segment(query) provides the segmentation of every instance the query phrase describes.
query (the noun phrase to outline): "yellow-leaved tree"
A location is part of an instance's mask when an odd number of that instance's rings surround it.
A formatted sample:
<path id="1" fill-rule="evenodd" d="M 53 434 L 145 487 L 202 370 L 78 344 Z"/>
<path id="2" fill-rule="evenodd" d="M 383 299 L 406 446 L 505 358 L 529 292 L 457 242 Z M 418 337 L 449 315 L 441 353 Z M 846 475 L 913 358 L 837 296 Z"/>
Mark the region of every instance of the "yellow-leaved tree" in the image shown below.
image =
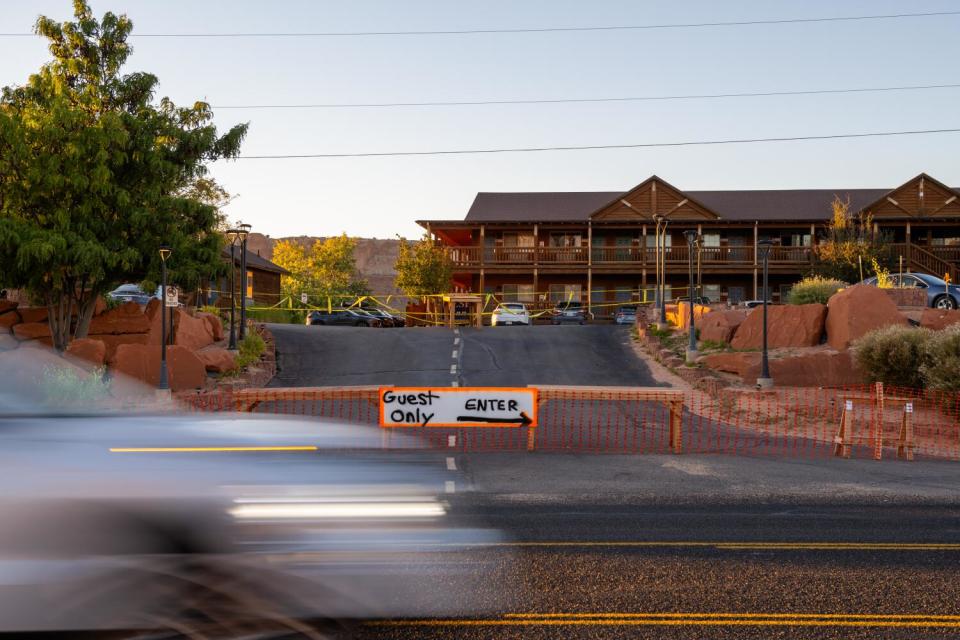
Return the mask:
<path id="1" fill-rule="evenodd" d="M 327 296 L 337 297 L 337 302 L 343 301 L 345 296 L 357 296 L 370 294 L 367 283 L 357 272 L 354 253 L 358 240 L 343 234 L 324 239 L 317 239 L 311 246 L 292 240 L 284 240 L 277 242 L 273 249 L 272 261 L 291 273 L 281 277 L 281 289 L 284 296 L 289 296 L 297 300 L 305 292 L 313 303 L 323 302 Z"/>

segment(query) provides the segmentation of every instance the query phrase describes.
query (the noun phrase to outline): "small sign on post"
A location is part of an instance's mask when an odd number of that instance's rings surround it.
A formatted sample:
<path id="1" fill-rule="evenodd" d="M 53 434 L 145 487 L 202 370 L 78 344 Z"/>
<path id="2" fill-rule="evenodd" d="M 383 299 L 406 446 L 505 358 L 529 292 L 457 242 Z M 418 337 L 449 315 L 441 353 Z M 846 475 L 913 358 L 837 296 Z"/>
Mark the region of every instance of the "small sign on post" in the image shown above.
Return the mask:
<path id="1" fill-rule="evenodd" d="M 853 401 L 851 400 L 846 400 L 845 405 L 845 410 L 848 411 L 853 411 Z"/>
<path id="2" fill-rule="evenodd" d="M 179 289 L 175 286 L 167 286 L 165 293 L 165 302 L 164 306 L 168 308 L 174 308 L 179 307 Z"/>
<path id="3" fill-rule="evenodd" d="M 906 403 L 905 404 L 905 413 L 912 414 L 913 412 L 913 404 L 912 402 L 908 402 Z"/>
<path id="4" fill-rule="evenodd" d="M 411 387 L 381 387 L 379 391 L 379 422 L 381 427 L 537 427 L 537 389 L 524 387 L 512 388 L 482 387 L 441 387 L 433 388 Z"/>
<path id="5" fill-rule="evenodd" d="M 308 294 L 306 293 L 301 293 L 300 298 L 300 302 L 304 305 L 308 303 Z"/>

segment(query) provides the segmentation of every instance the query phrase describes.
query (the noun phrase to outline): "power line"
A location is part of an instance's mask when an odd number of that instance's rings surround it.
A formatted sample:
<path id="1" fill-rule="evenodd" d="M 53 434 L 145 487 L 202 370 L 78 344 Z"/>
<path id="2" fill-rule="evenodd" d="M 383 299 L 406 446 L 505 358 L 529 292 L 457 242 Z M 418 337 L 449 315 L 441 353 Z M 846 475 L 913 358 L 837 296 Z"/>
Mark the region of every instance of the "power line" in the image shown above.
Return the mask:
<path id="1" fill-rule="evenodd" d="M 244 38 L 261 37 L 265 38 L 326 37 L 416 36 L 504 34 L 646 30 L 747 26 L 836 22 L 914 18 L 960 15 L 960 11 L 941 11 L 939 12 L 927 12 L 847 16 L 836 16 L 764 20 L 656 24 L 642 25 L 608 25 L 594 26 L 484 29 L 388 31 L 350 32 L 244 32 L 222 33 L 213 32 L 199 33 L 147 33 L 131 34 L 130 38 Z M 36 35 L 31 33 L 0 33 L 0 37 L 19 37 Z"/>
<path id="2" fill-rule="evenodd" d="M 507 105 L 623 102 L 685 100 L 760 97 L 812 95 L 905 91 L 956 88 L 960 87 L 960 83 L 953 84 L 915 85 L 880 87 L 757 92 L 650 96 L 585 98 L 539 99 L 484 100 L 470 101 L 391 102 L 383 103 L 327 103 L 279 104 L 215 105 L 214 109 L 322 109 L 367 108 L 432 107 Z"/>
<path id="3" fill-rule="evenodd" d="M 531 147 L 447 150 L 376 152 L 255 155 L 238 156 L 240 160 L 270 159 L 352 158 L 373 157 L 424 156 L 485 154 L 595 150 L 699 146 L 823 140 L 919 135 L 942 133 L 960 133 L 960 128 L 941 129 L 820 135 L 759 138 L 731 139 L 649 143 L 598 145 Z"/>

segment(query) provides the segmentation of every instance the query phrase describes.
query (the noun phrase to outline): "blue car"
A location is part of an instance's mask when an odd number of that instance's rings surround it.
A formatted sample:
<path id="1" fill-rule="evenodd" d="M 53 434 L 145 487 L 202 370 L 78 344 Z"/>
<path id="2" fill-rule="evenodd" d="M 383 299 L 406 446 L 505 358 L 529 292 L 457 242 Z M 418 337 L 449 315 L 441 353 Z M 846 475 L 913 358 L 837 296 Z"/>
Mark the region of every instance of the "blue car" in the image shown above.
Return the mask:
<path id="1" fill-rule="evenodd" d="M 948 285 L 944 280 L 938 277 L 922 273 L 912 273 L 892 274 L 890 277 L 894 287 L 913 288 L 925 289 L 927 294 L 927 303 L 929 307 L 940 309 L 957 309 L 960 304 L 960 287 L 952 284 Z M 864 284 L 876 285 L 877 277 L 872 277 L 863 281 Z"/>

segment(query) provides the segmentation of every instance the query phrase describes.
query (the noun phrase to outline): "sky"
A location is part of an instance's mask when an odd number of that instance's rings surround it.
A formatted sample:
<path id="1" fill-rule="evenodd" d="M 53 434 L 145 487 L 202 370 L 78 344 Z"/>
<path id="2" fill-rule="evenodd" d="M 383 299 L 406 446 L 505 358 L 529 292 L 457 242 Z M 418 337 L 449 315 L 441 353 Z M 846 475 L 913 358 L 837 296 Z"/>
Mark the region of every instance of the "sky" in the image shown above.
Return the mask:
<path id="1" fill-rule="evenodd" d="M 262 104 L 361 103 L 622 97 L 828 89 L 960 83 L 960 15 L 889 20 L 678 29 L 502 34 L 288 38 L 133 38 L 134 52 L 125 71 L 148 71 L 160 77 L 160 94 L 184 104 L 202 99 L 212 103 L 219 128 L 250 122 L 243 155 L 337 153 L 645 143 L 948 128 L 960 128 L 960 88 L 897 92 L 666 101 L 439 107 L 320 109 L 226 109 L 219 106 Z M 654 173 L 681 189 L 891 188 L 924 171 L 951 185 L 960 185 L 960 133 L 904 137 L 737 145 L 452 156 L 246 160 L 214 163 L 210 172 L 235 198 L 225 212 L 270 236 L 349 234 L 364 237 L 419 236 L 418 219 L 462 219 L 478 191 L 625 191 Z M 91 0 L 94 13 L 126 13 L 134 22 L 134 33 L 457 30 L 716 22 L 959 10 L 960 3 L 949 0 L 812 0 L 668 1 L 489 0 L 479 3 L 434 1 L 208 0 Z M 0 85 L 21 84 L 50 57 L 44 39 L 0 37 Z M 62 20 L 72 17 L 70 0 L 0 0 L 0 32 L 29 32 L 39 14 Z"/>

